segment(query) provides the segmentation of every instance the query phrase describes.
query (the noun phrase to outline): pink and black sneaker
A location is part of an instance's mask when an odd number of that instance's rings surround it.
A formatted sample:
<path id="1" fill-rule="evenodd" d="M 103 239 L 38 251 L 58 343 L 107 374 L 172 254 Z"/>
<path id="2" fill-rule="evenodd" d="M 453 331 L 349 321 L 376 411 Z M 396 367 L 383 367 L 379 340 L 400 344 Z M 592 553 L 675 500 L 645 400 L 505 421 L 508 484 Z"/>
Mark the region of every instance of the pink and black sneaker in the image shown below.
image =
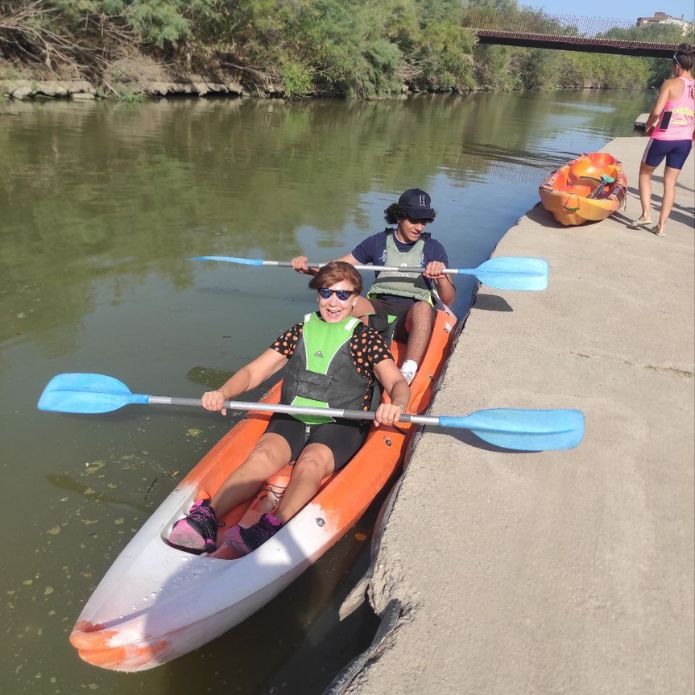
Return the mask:
<path id="1" fill-rule="evenodd" d="M 259 547 L 277 533 L 284 524 L 272 514 L 266 513 L 262 515 L 257 523 L 247 528 L 236 525 L 231 528 L 225 533 L 224 542 L 241 555 L 246 555 Z"/>
<path id="2" fill-rule="evenodd" d="M 197 554 L 213 552 L 216 548 L 217 531 L 219 524 L 209 499 L 202 499 L 196 501 L 191 507 L 187 515 L 175 523 L 166 542 L 173 547 L 192 553 Z"/>

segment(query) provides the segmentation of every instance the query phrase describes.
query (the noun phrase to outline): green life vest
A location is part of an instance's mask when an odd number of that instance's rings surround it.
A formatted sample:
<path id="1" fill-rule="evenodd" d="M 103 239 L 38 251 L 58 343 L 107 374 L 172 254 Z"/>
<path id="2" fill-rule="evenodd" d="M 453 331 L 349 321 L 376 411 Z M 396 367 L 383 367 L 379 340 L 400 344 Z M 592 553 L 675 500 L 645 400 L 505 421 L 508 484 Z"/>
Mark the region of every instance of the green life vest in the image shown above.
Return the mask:
<path id="1" fill-rule="evenodd" d="M 317 313 L 305 315 L 303 331 L 295 350 L 287 365 L 282 385 L 281 402 L 286 404 L 318 408 L 361 409 L 365 398 L 371 389 L 369 379 L 355 370 L 350 349 L 350 339 L 362 326 L 358 319 L 351 317 L 336 323 L 324 322 Z M 333 421 L 333 418 L 320 416 L 291 415 L 306 424 L 320 424 Z"/>
<path id="2" fill-rule="evenodd" d="M 377 298 L 381 294 L 386 294 L 406 297 L 433 304 L 431 292 L 422 273 L 391 271 L 382 271 L 368 291 L 367 298 Z M 420 267 L 425 241 L 419 238 L 406 252 L 399 251 L 393 238 L 393 232 L 387 231 L 385 266 Z"/>

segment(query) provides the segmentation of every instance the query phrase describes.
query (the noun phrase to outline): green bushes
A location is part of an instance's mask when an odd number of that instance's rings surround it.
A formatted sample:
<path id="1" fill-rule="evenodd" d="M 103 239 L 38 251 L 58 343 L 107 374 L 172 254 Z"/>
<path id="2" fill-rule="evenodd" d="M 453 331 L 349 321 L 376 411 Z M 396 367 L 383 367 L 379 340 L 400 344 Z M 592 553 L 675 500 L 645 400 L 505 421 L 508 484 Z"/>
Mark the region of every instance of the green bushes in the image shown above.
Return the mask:
<path id="1" fill-rule="evenodd" d="M 282 91 L 292 98 L 309 94 L 338 94 L 372 99 L 401 93 L 404 84 L 418 90 L 523 89 L 647 86 L 660 84 L 669 69 L 666 61 L 605 55 L 495 46 L 476 46 L 473 32 L 465 27 L 523 27 L 541 33 L 577 34 L 577 27 L 565 26 L 543 12 L 520 7 L 515 0 L 364 0 L 44 0 L 0 0 L 0 57 L 56 67 L 64 63 L 84 73 L 98 83 L 111 62 L 136 49 L 174 68 L 181 74 L 196 72 L 215 81 L 230 76 L 252 90 Z M 685 39 L 678 28 L 664 24 L 630 29 L 613 29 L 604 36 L 678 43 Z"/>
<path id="2" fill-rule="evenodd" d="M 515 51 L 509 62 L 515 66 L 514 72 L 522 88 L 533 89 L 624 88 L 645 87 L 648 75 L 648 64 L 644 59 L 633 57 L 575 52 L 556 51 L 540 49 L 523 49 Z"/>
<path id="3" fill-rule="evenodd" d="M 306 66 L 297 61 L 289 60 L 283 64 L 281 71 L 281 78 L 284 91 L 288 97 L 302 96 L 310 93 L 313 88 L 313 84 L 312 77 Z"/>

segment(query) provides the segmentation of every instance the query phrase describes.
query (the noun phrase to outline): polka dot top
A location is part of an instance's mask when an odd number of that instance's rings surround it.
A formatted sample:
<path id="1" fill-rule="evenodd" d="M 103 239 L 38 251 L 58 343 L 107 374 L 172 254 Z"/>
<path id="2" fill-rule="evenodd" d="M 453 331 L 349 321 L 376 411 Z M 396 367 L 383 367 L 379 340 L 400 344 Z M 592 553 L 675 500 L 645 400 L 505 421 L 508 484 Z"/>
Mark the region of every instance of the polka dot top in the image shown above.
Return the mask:
<path id="1" fill-rule="evenodd" d="M 379 332 L 361 323 L 352 336 L 349 344 L 353 365 L 357 373 L 366 377 L 370 387 L 375 382 L 374 367 L 385 359 L 394 359 Z M 296 324 L 279 336 L 269 347 L 281 354 L 289 360 L 293 356 L 299 340 L 303 332 L 303 321 Z M 362 408 L 368 411 L 371 401 L 371 393 L 367 392 Z"/>

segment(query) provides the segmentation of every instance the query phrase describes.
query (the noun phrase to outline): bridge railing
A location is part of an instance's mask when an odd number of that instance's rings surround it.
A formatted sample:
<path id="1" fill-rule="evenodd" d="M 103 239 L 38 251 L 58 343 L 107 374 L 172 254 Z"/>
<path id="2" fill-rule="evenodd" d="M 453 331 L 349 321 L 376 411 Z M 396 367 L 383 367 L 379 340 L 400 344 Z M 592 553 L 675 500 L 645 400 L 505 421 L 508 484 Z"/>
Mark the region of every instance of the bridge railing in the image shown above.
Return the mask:
<path id="1" fill-rule="evenodd" d="M 547 14 L 541 10 L 517 9 L 506 12 L 484 8 L 469 8 L 462 23 L 465 27 L 480 31 L 551 37 L 578 37 L 586 39 L 605 39 L 632 45 L 639 44 L 658 46 L 674 46 L 685 41 L 693 44 L 695 34 L 695 23 L 691 22 L 668 21 L 637 26 L 635 21 L 626 19 Z M 513 26 L 513 32 L 508 31 L 509 26 Z"/>

